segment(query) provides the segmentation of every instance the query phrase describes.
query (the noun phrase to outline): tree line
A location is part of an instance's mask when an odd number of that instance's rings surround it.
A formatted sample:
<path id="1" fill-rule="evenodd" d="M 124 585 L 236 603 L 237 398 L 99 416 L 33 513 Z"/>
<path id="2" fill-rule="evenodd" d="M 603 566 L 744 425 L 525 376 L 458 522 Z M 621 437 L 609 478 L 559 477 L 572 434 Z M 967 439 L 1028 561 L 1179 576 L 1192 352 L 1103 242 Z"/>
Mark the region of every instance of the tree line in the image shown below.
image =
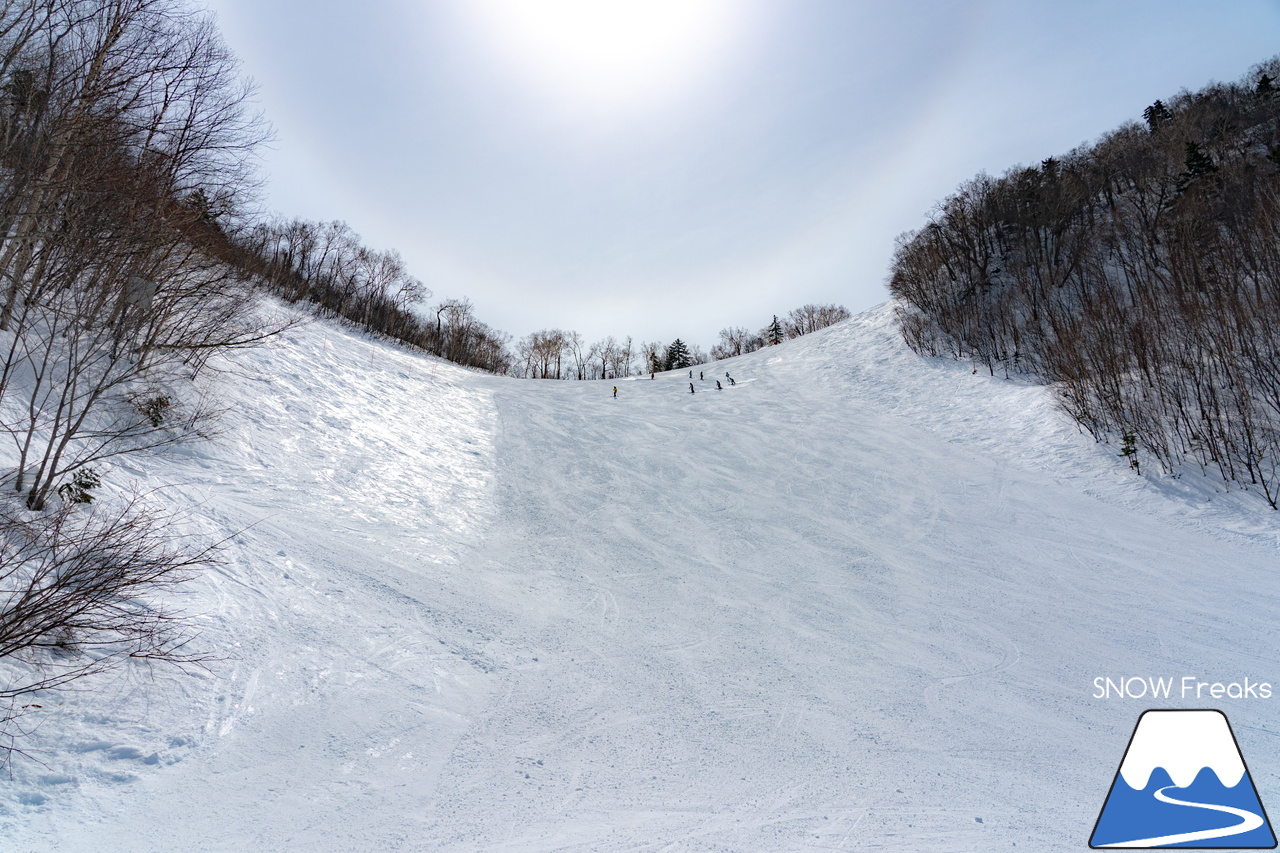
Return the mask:
<path id="1" fill-rule="evenodd" d="M 740 327 L 725 328 L 709 352 L 678 339 L 670 344 L 607 337 L 589 344 L 577 330 L 545 329 L 530 333 L 513 344 L 510 336 L 478 320 L 468 299 L 446 299 L 428 307 L 431 291 L 409 273 L 398 251 L 369 249 L 344 221 L 318 222 L 278 217 L 267 221 L 251 221 L 232 231 L 215 228 L 208 237 L 220 257 L 289 302 L 308 301 L 330 316 L 346 318 L 367 331 L 385 336 L 462 365 L 522 378 L 595 380 L 677 369 L 743 354 L 823 328 L 851 316 L 841 305 L 806 305 L 754 332 Z"/>
<path id="2" fill-rule="evenodd" d="M 731 327 L 721 330 L 718 341 L 711 349 L 711 358 L 719 360 L 744 354 L 819 330 L 849 318 L 851 313 L 842 306 L 831 304 L 808 304 L 792 311 L 781 320 L 775 314 L 771 323 L 755 332 L 739 327 Z"/>
<path id="3" fill-rule="evenodd" d="M 424 306 L 432 292 L 408 272 L 397 250 L 379 251 L 366 247 L 346 223 L 277 218 L 248 224 L 229 237 L 225 256 L 289 302 L 308 301 L 330 316 L 346 318 L 369 332 L 383 335 L 453 362 L 501 374 L 510 372 L 514 363 L 509 347 L 509 336 L 478 320 L 469 299 L 447 299 L 431 306 Z"/>
<path id="4" fill-rule="evenodd" d="M 842 306 L 809 304 L 793 310 L 781 320 L 775 315 L 770 323 L 755 332 L 739 327 L 731 327 L 721 330 L 718 342 L 707 352 L 699 346 L 678 338 L 669 344 L 658 342 L 635 343 L 630 336 L 619 342 L 613 335 L 588 344 L 578 332 L 553 329 L 534 332 L 517 342 L 511 373 L 527 378 L 592 380 L 624 377 L 675 370 L 741 355 L 815 331 L 850 317 L 850 312 Z"/>
<path id="5" fill-rule="evenodd" d="M 924 228 L 899 238 L 889 279 L 904 340 L 919 353 L 972 360 L 976 366 L 1033 376 L 1053 385 L 1063 409 L 1099 440 L 1115 441 L 1135 470 L 1147 459 L 1171 473 L 1185 460 L 1260 492 L 1274 509 L 1280 499 L 1280 171 L 1280 58 L 1255 67 L 1244 79 L 1156 101 L 1143 110 L 1143 121 L 1127 123 L 1093 143 L 1035 166 L 1013 168 L 998 178 L 979 174 L 938 205 Z"/>

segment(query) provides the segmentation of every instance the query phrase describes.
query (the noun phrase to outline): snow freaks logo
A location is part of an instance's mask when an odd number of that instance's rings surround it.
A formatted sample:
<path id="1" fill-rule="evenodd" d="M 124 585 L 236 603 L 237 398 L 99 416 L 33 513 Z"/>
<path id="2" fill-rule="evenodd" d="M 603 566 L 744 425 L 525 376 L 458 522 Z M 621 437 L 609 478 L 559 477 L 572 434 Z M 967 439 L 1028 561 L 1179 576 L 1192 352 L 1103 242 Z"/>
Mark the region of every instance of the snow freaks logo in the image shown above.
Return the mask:
<path id="1" fill-rule="evenodd" d="M 1180 698 L 1185 699 L 1272 699 L 1273 691 L 1271 683 L 1253 681 L 1247 676 L 1240 682 L 1222 683 L 1201 681 L 1193 676 L 1172 677 L 1140 676 L 1113 678 L 1099 676 L 1093 680 L 1093 698 L 1098 699 Z"/>
<path id="2" fill-rule="evenodd" d="M 1127 848 L 1272 849 L 1278 845 L 1226 716 L 1217 710 L 1147 710 L 1140 717 L 1096 823 L 1089 846 L 1094 849 Z"/>

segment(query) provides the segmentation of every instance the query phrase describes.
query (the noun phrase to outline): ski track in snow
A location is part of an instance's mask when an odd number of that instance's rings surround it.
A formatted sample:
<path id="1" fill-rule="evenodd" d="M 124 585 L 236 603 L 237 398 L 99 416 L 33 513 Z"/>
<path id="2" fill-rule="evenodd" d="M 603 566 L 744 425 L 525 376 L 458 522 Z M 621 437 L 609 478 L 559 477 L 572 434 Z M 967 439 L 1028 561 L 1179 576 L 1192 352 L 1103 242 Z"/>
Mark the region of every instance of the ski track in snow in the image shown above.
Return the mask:
<path id="1" fill-rule="evenodd" d="M 194 677 L 160 670 L 57 696 L 27 744 L 44 764 L 19 759 L 0 796 L 5 851 L 510 851 L 1081 850 L 1142 703 L 1092 699 L 1094 676 L 1156 673 L 1273 680 L 1279 522 L 1262 501 L 1197 476 L 1139 478 L 1066 420 L 1043 387 L 972 373 L 967 364 L 919 359 L 903 347 L 885 306 L 782 346 L 708 366 L 693 396 L 685 372 L 613 382 L 530 382 L 479 375 L 315 322 L 250 356 L 222 390 L 232 402 L 223 440 L 113 470 L 109 483 L 169 484 L 168 501 L 189 511 L 190 532 L 213 539 L 234 531 L 223 565 L 202 576 L 183 600 L 219 661 Z M 1261 700 L 1227 707 L 1253 767 L 1275 766 L 1280 748 Z M 713 389 L 727 369 L 739 384 Z"/>

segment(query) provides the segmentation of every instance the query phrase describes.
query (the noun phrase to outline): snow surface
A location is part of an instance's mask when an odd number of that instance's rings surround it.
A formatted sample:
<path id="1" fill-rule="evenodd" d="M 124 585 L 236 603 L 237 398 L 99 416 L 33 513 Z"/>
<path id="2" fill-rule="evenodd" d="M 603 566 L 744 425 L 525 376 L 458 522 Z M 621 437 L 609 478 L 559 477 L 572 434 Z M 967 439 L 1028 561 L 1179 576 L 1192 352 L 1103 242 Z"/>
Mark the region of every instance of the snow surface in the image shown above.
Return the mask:
<path id="1" fill-rule="evenodd" d="M 1152 773 L 1158 767 L 1163 767 L 1169 774 L 1174 785 L 1180 788 L 1190 787 L 1202 769 L 1210 768 L 1225 787 L 1235 787 L 1247 772 L 1225 716 L 1217 710 L 1195 710 L 1173 711 L 1148 711 L 1140 720 L 1120 768 L 1120 773 L 1129 787 L 1140 791 L 1145 789 Z"/>
<path id="2" fill-rule="evenodd" d="M 203 632 L 199 644 L 223 659 L 189 677 L 162 669 L 47 698 L 39 726 L 0 792 L 0 847 L 7 851 L 512 851 L 1083 850 L 1136 720 L 1151 700 L 1094 699 L 1093 678 L 1158 675 L 1280 682 L 1274 638 L 1280 522 L 1261 500 L 1198 477 L 1140 478 L 1060 415 L 1045 388 L 973 373 L 967 364 L 917 358 L 902 345 L 885 306 L 804 338 L 712 366 L 691 395 L 685 372 L 618 382 L 528 382 L 481 375 L 316 322 L 249 356 L 221 390 L 232 405 L 223 440 L 114 468 L 109 484 L 157 487 L 190 517 L 184 530 L 213 540 L 234 531 L 223 565 L 195 580 L 182 604 Z M 1276 700 L 1223 700 L 1265 805 L 1280 793 Z M 727 369 L 738 385 L 713 390 Z"/>

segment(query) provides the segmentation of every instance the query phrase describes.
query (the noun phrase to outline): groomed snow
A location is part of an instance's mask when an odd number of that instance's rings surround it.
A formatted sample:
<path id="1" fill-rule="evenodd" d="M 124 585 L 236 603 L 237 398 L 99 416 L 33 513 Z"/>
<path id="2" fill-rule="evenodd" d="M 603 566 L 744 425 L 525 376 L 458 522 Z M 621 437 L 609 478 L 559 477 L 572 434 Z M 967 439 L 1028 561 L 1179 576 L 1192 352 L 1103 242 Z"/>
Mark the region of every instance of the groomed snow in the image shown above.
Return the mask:
<path id="1" fill-rule="evenodd" d="M 614 382 L 531 382 L 480 375 L 316 322 L 249 356 L 222 389 L 231 404 L 223 440 L 111 470 L 113 487 L 170 485 L 166 500 L 189 513 L 186 530 L 213 539 L 235 532 L 223 565 L 194 582 L 184 604 L 218 661 L 202 676 L 158 671 L 51 698 L 28 747 L 41 762 L 19 759 L 0 789 L 0 848 L 73 853 L 200 851 L 512 851 L 1083 850 L 1144 700 L 1094 699 L 1095 676 L 1159 675 L 1280 682 L 1274 638 L 1280 522 L 1263 502 L 1198 477 L 1141 479 L 1057 412 L 1045 389 L 910 354 L 883 306 L 823 332 L 712 366 L 690 395 L 686 373 Z M 1223 700 L 1265 805 L 1280 792 L 1276 700 Z M 727 369 L 738 385 L 714 390 Z"/>

